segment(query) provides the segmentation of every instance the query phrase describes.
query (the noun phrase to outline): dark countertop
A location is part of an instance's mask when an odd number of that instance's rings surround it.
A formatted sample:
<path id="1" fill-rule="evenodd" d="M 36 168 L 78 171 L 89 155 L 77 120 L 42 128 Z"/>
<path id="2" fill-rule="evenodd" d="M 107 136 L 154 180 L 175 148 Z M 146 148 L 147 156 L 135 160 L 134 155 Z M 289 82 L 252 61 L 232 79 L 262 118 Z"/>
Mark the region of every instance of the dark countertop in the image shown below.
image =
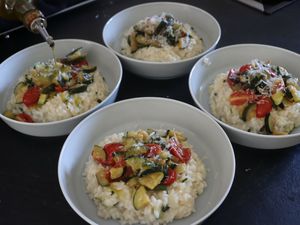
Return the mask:
<path id="1" fill-rule="evenodd" d="M 1 121 L 0 126 L 1 140 L 0 173 L 0 224 L 10 225 L 31 224 L 86 224 L 71 208 L 64 198 L 60 189 L 57 176 L 57 164 L 60 151 L 66 137 L 40 138 L 24 135 L 13 130 Z M 300 224 L 300 145 L 280 150 L 263 150 L 253 149 L 233 144 L 236 156 L 236 175 L 231 191 L 221 206 L 202 224 L 209 225 L 229 224 L 233 225 L 237 224 L 250 225 L 258 224 L 267 225 L 293 225 Z M 205 10 L 211 14 L 219 21 L 222 31 L 221 39 L 217 47 L 240 43 L 258 43 L 279 46 L 300 53 L 300 0 L 271 15 L 267 15 L 232 0 L 187 0 L 182 2 L 196 6 Z M 117 12 L 127 7 L 149 1 L 135 0 L 102 0 L 79 8 L 62 15 L 59 15 L 48 20 L 48 31 L 55 39 L 72 38 L 85 39 L 102 43 L 102 29 L 107 20 Z M 143 96 L 156 96 L 172 98 L 194 105 L 188 89 L 188 74 L 179 78 L 163 81 L 149 80 L 131 74 L 125 70 L 123 79 L 117 100 Z M 20 50 L 29 46 L 43 41 L 40 36 L 29 33 L 24 28 L 5 36 L 0 36 L 0 62 Z"/>

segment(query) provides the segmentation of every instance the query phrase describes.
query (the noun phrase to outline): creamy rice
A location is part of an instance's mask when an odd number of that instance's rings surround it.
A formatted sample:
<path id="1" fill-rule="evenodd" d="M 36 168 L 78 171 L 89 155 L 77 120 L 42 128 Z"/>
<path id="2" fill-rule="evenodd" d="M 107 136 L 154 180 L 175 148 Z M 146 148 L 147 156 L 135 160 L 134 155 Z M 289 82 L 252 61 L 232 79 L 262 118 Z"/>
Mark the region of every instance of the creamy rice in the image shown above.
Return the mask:
<path id="1" fill-rule="evenodd" d="M 184 59 L 190 58 L 199 54 L 203 51 L 203 40 L 199 37 L 191 26 L 190 24 L 182 23 L 174 19 L 174 23 L 179 25 L 178 30 L 182 30 L 187 36 L 179 38 L 178 36 L 180 32 L 172 29 L 170 25 L 166 30 L 166 31 L 171 33 L 175 38 L 174 43 L 170 44 L 167 37 L 166 37 L 165 33 L 153 34 L 165 16 L 170 14 L 164 13 L 160 15 L 155 15 L 151 17 L 148 17 L 143 20 L 141 20 L 136 24 L 130 27 L 124 34 L 121 45 L 122 47 L 121 53 L 125 55 L 133 58 L 147 61 L 164 62 L 172 62 Z M 132 51 L 131 45 L 128 40 L 129 38 L 137 29 L 143 30 L 146 34 L 144 36 L 156 44 L 148 44 L 142 47 L 140 47 L 136 50 Z M 183 41 L 184 47 L 179 42 Z M 140 35 L 140 30 L 137 35 Z"/>
<path id="2" fill-rule="evenodd" d="M 133 200 L 134 189 L 122 181 L 118 182 L 114 182 L 114 188 L 122 192 L 122 195 L 112 189 L 111 186 L 103 186 L 99 185 L 95 175 L 99 169 L 104 167 L 98 163 L 90 157 L 86 165 L 84 172 L 84 177 L 86 184 L 86 189 L 89 196 L 97 206 L 97 212 L 99 216 L 105 219 L 116 219 L 122 224 L 152 224 L 154 225 L 165 224 L 174 220 L 188 216 L 195 211 L 194 204 L 198 195 L 202 193 L 206 185 L 205 179 L 206 175 L 206 171 L 204 165 L 195 152 L 192 151 L 191 159 L 186 165 L 185 170 L 172 185 L 168 186 L 167 190 L 157 191 L 147 191 L 151 202 L 146 207 L 138 210 L 134 209 Z M 99 143 L 99 147 L 109 143 L 122 141 L 125 133 L 119 133 L 106 137 L 103 141 Z M 164 213 L 162 208 L 166 206 L 170 207 Z"/>

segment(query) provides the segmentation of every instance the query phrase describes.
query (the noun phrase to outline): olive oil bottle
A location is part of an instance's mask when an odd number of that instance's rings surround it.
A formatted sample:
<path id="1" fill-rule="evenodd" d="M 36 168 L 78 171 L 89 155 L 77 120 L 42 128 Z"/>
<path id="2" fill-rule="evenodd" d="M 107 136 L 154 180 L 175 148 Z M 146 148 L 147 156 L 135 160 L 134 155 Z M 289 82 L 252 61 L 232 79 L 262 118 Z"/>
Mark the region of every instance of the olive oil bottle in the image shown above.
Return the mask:
<path id="1" fill-rule="evenodd" d="M 21 21 L 27 29 L 34 33 L 38 33 L 44 38 L 51 48 L 55 47 L 54 46 L 54 42 L 53 39 L 48 33 L 46 29 L 47 25 L 47 22 L 42 12 L 36 8 L 36 2 L 38 1 L 30 0 L 0 0 L 0 17 L 4 18 L 5 19 L 13 19 Z"/>

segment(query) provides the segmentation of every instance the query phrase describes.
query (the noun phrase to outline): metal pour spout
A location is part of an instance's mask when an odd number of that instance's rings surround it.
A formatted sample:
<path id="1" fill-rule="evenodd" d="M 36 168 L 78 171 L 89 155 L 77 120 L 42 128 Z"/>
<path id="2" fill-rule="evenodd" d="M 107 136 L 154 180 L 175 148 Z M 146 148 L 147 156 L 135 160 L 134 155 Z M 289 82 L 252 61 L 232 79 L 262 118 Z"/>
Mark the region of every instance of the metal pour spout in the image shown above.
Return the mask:
<path id="1" fill-rule="evenodd" d="M 45 40 L 51 48 L 53 48 L 55 44 L 52 36 L 49 35 L 46 29 L 47 25 L 47 23 L 45 19 L 41 17 L 38 17 L 31 22 L 30 27 L 31 30 L 36 33 L 40 33 L 40 34 Z"/>

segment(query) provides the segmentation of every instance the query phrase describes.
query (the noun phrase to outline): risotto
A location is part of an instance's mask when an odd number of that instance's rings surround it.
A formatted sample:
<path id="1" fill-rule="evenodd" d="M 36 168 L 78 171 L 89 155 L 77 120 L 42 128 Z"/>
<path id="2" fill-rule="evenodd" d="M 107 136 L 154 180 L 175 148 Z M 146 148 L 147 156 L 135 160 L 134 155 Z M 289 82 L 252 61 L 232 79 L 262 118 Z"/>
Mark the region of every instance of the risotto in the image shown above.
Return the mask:
<path id="1" fill-rule="evenodd" d="M 205 178 L 206 172 L 204 165 L 192 148 L 183 133 L 173 130 L 161 130 L 146 129 L 114 134 L 105 138 L 99 145 L 94 145 L 89 160 L 86 165 L 83 175 L 86 183 L 86 189 L 89 196 L 97 206 L 97 211 L 99 216 L 105 219 L 116 219 L 122 224 L 165 224 L 174 220 L 189 216 L 194 210 L 195 199 L 201 194 L 206 186 Z"/>
<path id="2" fill-rule="evenodd" d="M 89 65 L 86 59 L 86 53 L 82 52 L 82 48 L 78 48 L 73 51 L 61 59 L 53 59 L 46 62 L 38 62 L 25 73 L 19 80 L 14 89 L 14 91 L 7 104 L 7 108 L 4 115 L 13 119 L 26 122 L 46 122 L 57 121 L 69 118 L 78 115 L 87 111 L 105 99 L 108 94 L 108 87 L 96 66 Z"/>
<path id="3" fill-rule="evenodd" d="M 222 121 L 228 124 L 243 130 L 255 133 L 280 135 L 292 132 L 294 128 L 300 126 L 300 90 L 298 82 L 298 78 L 293 77 L 286 69 L 280 66 L 273 65 L 268 62 L 264 62 L 256 59 L 250 63 L 242 66 L 238 69 L 232 69 L 227 73 L 219 74 L 211 85 L 209 89 L 210 106 L 213 114 Z"/>
<path id="4" fill-rule="evenodd" d="M 156 15 L 148 17 L 129 28 L 129 30 L 125 33 L 121 44 L 122 48 L 121 52 L 125 55 L 133 58 L 147 61 L 166 62 L 171 62 L 189 58 L 199 54 L 203 51 L 203 41 L 189 24 L 183 23 L 177 20 L 170 14 L 166 13 L 162 13 L 161 15 Z"/>

